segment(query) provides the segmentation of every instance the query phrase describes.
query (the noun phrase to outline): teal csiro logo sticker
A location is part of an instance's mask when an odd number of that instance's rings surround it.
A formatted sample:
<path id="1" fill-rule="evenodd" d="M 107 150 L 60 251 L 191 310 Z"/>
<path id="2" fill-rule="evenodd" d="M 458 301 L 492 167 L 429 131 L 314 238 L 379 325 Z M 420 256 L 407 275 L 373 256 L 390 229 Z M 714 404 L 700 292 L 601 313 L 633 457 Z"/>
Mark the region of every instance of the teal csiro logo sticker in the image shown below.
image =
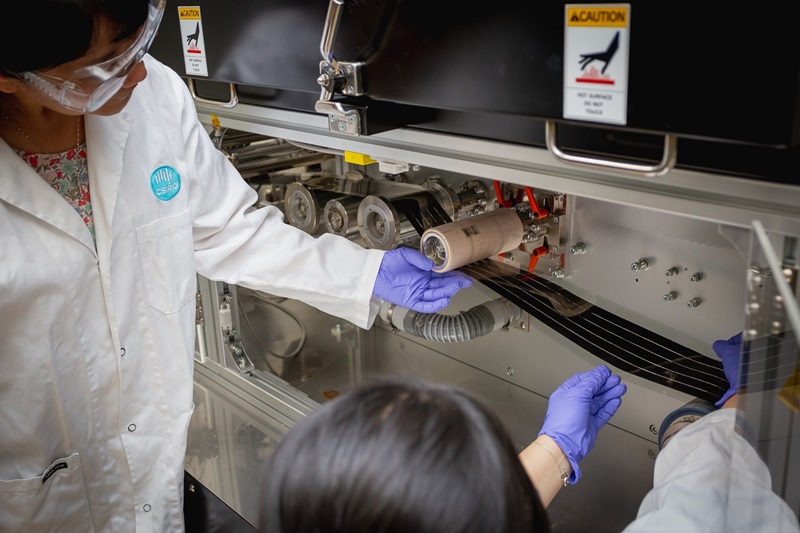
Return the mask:
<path id="1" fill-rule="evenodd" d="M 169 166 L 162 166 L 153 171 L 150 178 L 150 184 L 154 195 L 159 199 L 163 201 L 168 201 L 177 195 L 181 187 L 181 181 L 180 176 L 176 170 Z"/>

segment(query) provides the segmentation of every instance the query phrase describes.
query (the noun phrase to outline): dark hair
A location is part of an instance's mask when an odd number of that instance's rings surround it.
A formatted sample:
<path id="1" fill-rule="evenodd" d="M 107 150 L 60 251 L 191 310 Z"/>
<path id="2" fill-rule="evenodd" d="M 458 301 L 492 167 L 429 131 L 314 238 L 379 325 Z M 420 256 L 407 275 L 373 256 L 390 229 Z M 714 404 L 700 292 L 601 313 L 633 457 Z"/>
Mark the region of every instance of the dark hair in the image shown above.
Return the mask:
<path id="1" fill-rule="evenodd" d="M 14 75 L 22 72 L 48 69 L 79 58 L 86 54 L 90 48 L 99 21 L 104 19 L 116 26 L 118 41 L 133 35 L 147 19 L 149 0 L 14 0 L 3 4 L 2 10 L 3 30 L 0 34 L 0 72 Z"/>
<path id="2" fill-rule="evenodd" d="M 365 532 L 429 533 L 438 532 L 549 532 L 549 521 L 537 493 L 523 467 L 507 432 L 498 418 L 470 394 L 451 386 L 384 377 L 361 386 L 321 407 L 300 422 L 280 441 L 266 465 L 262 490 L 260 528 L 264 533 Z"/>

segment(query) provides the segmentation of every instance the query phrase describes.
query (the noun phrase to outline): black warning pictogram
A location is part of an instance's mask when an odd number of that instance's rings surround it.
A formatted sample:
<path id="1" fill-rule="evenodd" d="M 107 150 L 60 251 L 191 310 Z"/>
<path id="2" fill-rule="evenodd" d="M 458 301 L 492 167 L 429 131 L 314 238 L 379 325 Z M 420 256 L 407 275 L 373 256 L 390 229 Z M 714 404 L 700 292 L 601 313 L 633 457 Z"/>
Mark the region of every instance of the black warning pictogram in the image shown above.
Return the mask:
<path id="1" fill-rule="evenodd" d="M 200 24 L 198 20 L 198 22 L 194 33 L 190 34 L 186 37 L 187 43 L 187 45 L 191 47 L 191 42 L 194 41 L 196 47 L 198 45 L 198 41 L 200 34 Z"/>
<path id="2" fill-rule="evenodd" d="M 580 64 L 582 69 L 585 69 L 594 60 L 605 62 L 600 74 L 604 74 L 607 67 L 614 56 L 619 46 L 619 37 L 620 33 L 618 30 L 614 37 L 605 51 L 586 54 L 581 54 Z"/>

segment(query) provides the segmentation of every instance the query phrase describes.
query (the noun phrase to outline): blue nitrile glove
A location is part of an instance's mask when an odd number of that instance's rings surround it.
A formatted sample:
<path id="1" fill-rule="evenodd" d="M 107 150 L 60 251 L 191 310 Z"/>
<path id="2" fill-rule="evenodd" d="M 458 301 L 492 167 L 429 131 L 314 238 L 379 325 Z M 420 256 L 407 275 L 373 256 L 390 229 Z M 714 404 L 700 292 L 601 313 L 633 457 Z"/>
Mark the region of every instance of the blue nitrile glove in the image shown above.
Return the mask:
<path id="1" fill-rule="evenodd" d="M 386 251 L 383 257 L 372 292 L 376 297 L 405 308 L 424 313 L 434 313 L 448 306 L 451 297 L 461 289 L 473 285 L 473 279 L 465 274 L 457 271 L 442 273 L 433 272 L 434 263 L 421 252 L 405 247 Z"/>
<path id="2" fill-rule="evenodd" d="M 556 442 L 568 458 L 573 470 L 569 482 L 574 483 L 580 479 L 581 473 L 578 464 L 594 446 L 599 429 L 609 421 L 621 404 L 621 396 L 625 394 L 627 387 L 621 381 L 621 377 L 612 374 L 610 369 L 605 366 L 600 366 L 589 371 L 576 374 L 568 379 L 551 395 L 543 425 L 538 435 L 546 434 Z"/>
<path id="3" fill-rule="evenodd" d="M 740 357 L 741 349 L 742 333 L 741 332 L 726 340 L 718 340 L 713 343 L 712 348 L 717 355 L 722 361 L 724 373 L 730 385 L 729 389 L 725 393 L 715 404 L 717 407 L 721 407 L 726 401 L 738 391 L 739 385 Z"/>

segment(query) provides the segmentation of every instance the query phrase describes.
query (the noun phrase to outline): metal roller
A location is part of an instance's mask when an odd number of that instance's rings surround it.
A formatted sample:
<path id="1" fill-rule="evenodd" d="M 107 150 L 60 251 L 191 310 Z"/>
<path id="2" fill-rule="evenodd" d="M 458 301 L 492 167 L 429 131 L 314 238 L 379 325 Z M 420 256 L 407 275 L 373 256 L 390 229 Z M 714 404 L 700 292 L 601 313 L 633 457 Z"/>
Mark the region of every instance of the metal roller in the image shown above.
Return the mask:
<path id="1" fill-rule="evenodd" d="M 363 198 L 359 205 L 357 216 L 358 229 L 367 247 L 388 250 L 392 249 L 405 240 L 418 236 L 417 232 L 405 216 L 400 214 L 388 200 L 379 196 L 371 195 Z"/>
<path id="2" fill-rule="evenodd" d="M 358 232 L 358 223 L 357 221 L 359 205 L 361 201 L 361 197 L 343 197 L 331 199 L 325 204 L 323 218 L 328 232 L 342 236 L 349 237 Z"/>
<path id="3" fill-rule="evenodd" d="M 287 221 L 292 225 L 312 235 L 317 233 L 323 218 L 324 202 L 332 195 L 324 191 L 318 191 L 310 189 L 299 183 L 295 182 L 287 185 L 285 196 L 285 213 Z"/>
<path id="4" fill-rule="evenodd" d="M 435 263 L 434 272 L 446 272 L 518 247 L 522 242 L 524 231 L 523 223 L 515 210 L 500 208 L 475 216 L 427 229 L 421 237 L 420 250 Z"/>

